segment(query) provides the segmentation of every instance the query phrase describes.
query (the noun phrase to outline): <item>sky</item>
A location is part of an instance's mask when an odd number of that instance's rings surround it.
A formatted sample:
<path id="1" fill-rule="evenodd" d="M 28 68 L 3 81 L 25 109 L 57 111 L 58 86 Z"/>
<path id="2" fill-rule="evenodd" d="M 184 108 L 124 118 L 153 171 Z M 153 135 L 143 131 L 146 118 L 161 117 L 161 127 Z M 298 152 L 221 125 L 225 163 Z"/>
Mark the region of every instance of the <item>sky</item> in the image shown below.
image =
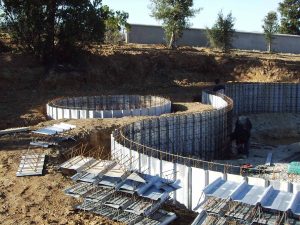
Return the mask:
<path id="1" fill-rule="evenodd" d="M 283 0 L 194 0 L 194 8 L 202 8 L 199 14 L 189 20 L 192 24 L 191 28 L 202 28 L 211 27 L 216 20 L 218 12 L 222 9 L 224 16 L 231 12 L 235 20 L 235 28 L 237 31 L 262 32 L 262 21 L 263 19 L 269 11 L 277 11 L 278 5 Z M 129 17 L 128 22 L 132 24 L 161 25 L 161 23 L 150 16 L 150 8 L 149 10 L 150 0 L 102 0 L 103 5 L 108 5 L 111 9 L 124 11 L 129 13 Z"/>

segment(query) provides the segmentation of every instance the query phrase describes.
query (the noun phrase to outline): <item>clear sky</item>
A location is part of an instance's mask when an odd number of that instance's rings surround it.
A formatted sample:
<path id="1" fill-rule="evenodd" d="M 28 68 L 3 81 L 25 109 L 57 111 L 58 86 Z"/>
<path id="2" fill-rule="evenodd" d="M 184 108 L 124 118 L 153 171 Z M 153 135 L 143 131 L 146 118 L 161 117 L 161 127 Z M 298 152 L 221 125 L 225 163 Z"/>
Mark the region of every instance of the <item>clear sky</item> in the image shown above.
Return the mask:
<path id="1" fill-rule="evenodd" d="M 262 32 L 262 20 L 267 13 L 272 10 L 277 12 L 278 4 L 281 0 L 194 0 L 194 8 L 203 8 L 195 17 L 190 19 L 193 28 L 202 28 L 211 27 L 217 17 L 218 12 L 222 10 L 225 15 L 231 11 L 235 20 L 235 29 L 239 31 Z M 160 25 L 160 23 L 150 16 L 150 8 L 149 10 L 150 0 L 103 0 L 102 3 L 115 10 L 122 10 L 129 13 L 128 23 L 154 25 Z"/>

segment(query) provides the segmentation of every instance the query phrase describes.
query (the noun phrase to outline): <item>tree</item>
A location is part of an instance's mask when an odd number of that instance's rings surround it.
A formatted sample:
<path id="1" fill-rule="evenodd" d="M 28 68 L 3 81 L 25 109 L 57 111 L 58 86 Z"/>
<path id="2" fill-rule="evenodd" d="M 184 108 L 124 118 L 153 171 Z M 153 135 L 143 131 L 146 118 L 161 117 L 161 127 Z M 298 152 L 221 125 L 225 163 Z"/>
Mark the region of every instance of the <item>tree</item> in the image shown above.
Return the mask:
<path id="1" fill-rule="evenodd" d="M 70 52 L 77 47 L 81 47 L 91 42 L 99 42 L 103 41 L 106 27 L 106 20 L 116 15 L 110 11 L 108 7 L 102 5 L 102 0 L 12 0 L 0 0 L 0 12 L 3 11 L 4 15 L 3 22 L 15 43 L 22 49 L 33 53 L 48 63 L 52 61 L 56 50 L 65 53 Z M 129 16 L 122 17 L 125 21 Z"/>
<path id="2" fill-rule="evenodd" d="M 105 34 L 105 42 L 107 43 L 114 44 L 118 44 L 123 41 L 124 37 L 121 32 L 125 30 L 125 28 L 128 32 L 130 30 L 130 26 L 127 22 L 129 15 L 128 13 L 121 11 L 114 11 L 109 9 L 108 6 L 105 6 L 109 12 L 108 17 L 105 22 L 106 29 Z"/>
<path id="3" fill-rule="evenodd" d="M 163 27 L 165 34 L 166 39 L 169 48 L 176 48 L 176 42 L 182 35 L 184 29 L 190 27 L 189 18 L 193 16 L 201 10 L 199 9 L 193 9 L 193 0 L 151 0 L 152 4 L 150 7 L 151 9 L 151 16 L 158 20 L 162 20 Z"/>
<path id="4" fill-rule="evenodd" d="M 225 17 L 222 12 L 221 10 L 218 14 L 217 22 L 213 25 L 211 29 L 207 29 L 207 35 L 209 42 L 212 47 L 220 49 L 224 52 L 228 52 L 229 50 L 232 46 L 232 41 L 234 34 L 235 30 L 234 29 L 234 20 L 236 20 L 232 17 L 232 13 L 230 13 Z"/>
<path id="5" fill-rule="evenodd" d="M 300 35 L 300 0 L 285 0 L 281 3 L 279 3 L 279 7 L 278 9 L 281 15 L 281 19 L 280 32 L 283 33 L 287 34 Z"/>
<path id="6" fill-rule="evenodd" d="M 272 50 L 272 43 L 274 39 L 274 33 L 278 32 L 279 28 L 278 21 L 277 13 L 273 11 L 270 11 L 266 16 L 263 21 L 264 21 L 264 23 L 262 27 L 264 31 L 266 42 L 267 40 L 268 46 L 268 51 L 271 52 Z"/>
<path id="7" fill-rule="evenodd" d="M 26 1 L 2 0 L 2 9 L 4 13 L 4 26 L 6 26 L 10 35 L 15 42 L 17 44 L 27 51 L 32 51 L 39 56 L 42 50 L 42 41 L 45 36 L 46 27 L 44 26 L 46 17 L 43 14 L 45 13 L 42 2 L 38 0 Z"/>

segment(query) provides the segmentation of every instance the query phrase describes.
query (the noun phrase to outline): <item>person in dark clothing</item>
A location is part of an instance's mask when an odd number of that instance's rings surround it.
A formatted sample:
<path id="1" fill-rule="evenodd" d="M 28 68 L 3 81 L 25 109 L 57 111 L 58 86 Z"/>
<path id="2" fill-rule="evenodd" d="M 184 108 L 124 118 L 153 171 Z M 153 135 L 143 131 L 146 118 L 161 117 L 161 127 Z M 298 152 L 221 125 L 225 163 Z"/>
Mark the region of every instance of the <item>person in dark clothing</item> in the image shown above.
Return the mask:
<path id="1" fill-rule="evenodd" d="M 216 79 L 215 82 L 215 86 L 213 88 L 213 92 L 218 92 L 216 93 L 224 94 L 225 90 L 225 86 L 221 84 L 220 83 L 220 79 Z"/>
<path id="2" fill-rule="evenodd" d="M 235 126 L 234 132 L 231 135 L 231 140 L 235 140 L 238 148 L 238 152 L 242 154 L 245 154 L 248 158 L 249 153 L 250 143 L 250 138 L 251 134 L 252 124 L 248 117 L 242 116 L 240 116 L 237 120 Z"/>

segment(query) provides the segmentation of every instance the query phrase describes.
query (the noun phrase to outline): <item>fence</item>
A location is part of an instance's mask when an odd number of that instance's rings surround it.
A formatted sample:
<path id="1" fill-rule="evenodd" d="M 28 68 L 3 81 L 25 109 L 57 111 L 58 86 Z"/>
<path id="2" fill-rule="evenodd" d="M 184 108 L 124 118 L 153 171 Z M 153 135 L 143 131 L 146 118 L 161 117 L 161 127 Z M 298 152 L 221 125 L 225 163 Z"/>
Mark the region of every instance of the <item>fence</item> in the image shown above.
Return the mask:
<path id="1" fill-rule="evenodd" d="M 126 39 L 127 43 L 152 44 L 160 44 L 165 43 L 164 36 L 164 32 L 162 27 L 158 26 L 142 25 L 132 24 L 130 31 L 126 35 Z M 234 49 L 248 50 L 252 50 L 267 51 L 267 44 L 263 33 L 243 32 L 235 32 L 232 45 Z M 274 37 L 272 50 L 276 52 L 291 53 L 300 54 L 300 36 L 292 35 L 288 35 L 278 34 L 273 36 Z M 191 46 L 208 47 L 208 40 L 206 36 L 206 29 L 185 29 L 182 38 L 178 40 L 178 45 Z"/>

